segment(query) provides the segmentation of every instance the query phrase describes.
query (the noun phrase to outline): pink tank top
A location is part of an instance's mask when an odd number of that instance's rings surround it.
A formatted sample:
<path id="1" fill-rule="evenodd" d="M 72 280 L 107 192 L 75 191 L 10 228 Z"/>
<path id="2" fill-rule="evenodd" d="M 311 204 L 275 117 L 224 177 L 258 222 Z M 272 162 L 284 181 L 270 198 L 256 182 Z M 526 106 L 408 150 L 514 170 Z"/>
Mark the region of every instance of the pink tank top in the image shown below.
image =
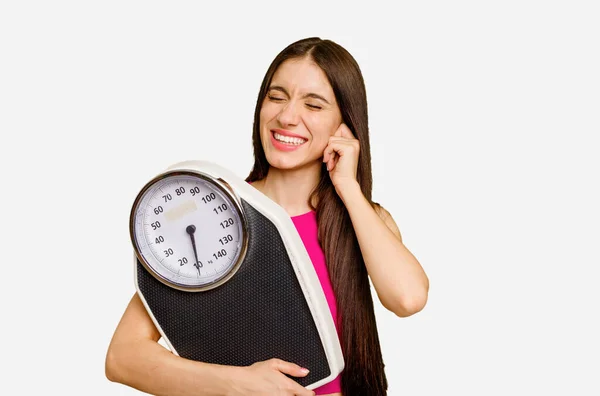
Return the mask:
<path id="1" fill-rule="evenodd" d="M 336 329 L 339 335 L 339 324 L 337 320 L 337 313 L 336 300 L 326 265 L 325 256 L 318 241 L 318 229 L 315 210 L 310 212 L 296 216 L 290 216 L 300 236 L 312 262 L 324 292 Z M 319 387 L 314 389 L 316 395 L 322 395 L 332 393 L 341 392 L 341 387 L 340 374 L 332 381 Z"/>

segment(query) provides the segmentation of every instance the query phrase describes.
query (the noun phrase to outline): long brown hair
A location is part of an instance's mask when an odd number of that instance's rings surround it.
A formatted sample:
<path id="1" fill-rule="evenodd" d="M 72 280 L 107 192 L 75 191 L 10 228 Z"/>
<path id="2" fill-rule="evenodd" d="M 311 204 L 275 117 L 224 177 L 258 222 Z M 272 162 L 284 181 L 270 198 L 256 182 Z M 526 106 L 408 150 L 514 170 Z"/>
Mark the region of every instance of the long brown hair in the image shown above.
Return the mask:
<path id="1" fill-rule="evenodd" d="M 319 183 L 310 195 L 308 204 L 317 214 L 318 238 L 325 255 L 328 270 L 338 305 L 339 334 L 345 363 L 345 367 L 341 375 L 342 391 L 345 396 L 378 396 L 387 394 L 387 383 L 378 335 L 368 274 L 365 265 L 348 211 L 336 192 L 323 163 Z M 357 180 L 365 197 L 374 207 L 379 205 L 371 201 L 372 181 L 366 91 L 360 68 L 349 52 L 334 42 L 314 37 L 300 40 L 289 45 L 276 56 L 266 73 L 259 92 L 255 108 L 253 129 L 254 165 L 246 181 L 251 182 L 267 177 L 269 166 L 261 143 L 260 130 L 260 111 L 273 76 L 279 66 L 288 59 L 308 57 L 324 71 L 331 85 L 341 112 L 343 122 L 348 126 L 360 143 L 357 173 Z"/>

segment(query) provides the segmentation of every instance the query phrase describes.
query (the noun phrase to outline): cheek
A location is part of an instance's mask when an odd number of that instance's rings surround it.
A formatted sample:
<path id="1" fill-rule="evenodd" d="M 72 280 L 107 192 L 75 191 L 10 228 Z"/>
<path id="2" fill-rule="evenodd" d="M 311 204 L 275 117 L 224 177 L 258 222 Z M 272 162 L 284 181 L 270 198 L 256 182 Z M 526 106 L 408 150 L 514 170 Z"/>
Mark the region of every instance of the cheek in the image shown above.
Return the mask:
<path id="1" fill-rule="evenodd" d="M 273 118 L 272 109 L 263 106 L 263 107 L 260 112 L 259 117 L 259 129 L 262 136 L 264 134 L 264 130 L 272 119 Z"/>
<path id="2" fill-rule="evenodd" d="M 268 109 L 267 109 L 263 106 L 261 109 L 259 116 L 259 120 L 262 126 L 265 121 L 266 121 Z"/>
<path id="3" fill-rule="evenodd" d="M 333 136 L 338 125 L 329 118 L 314 116 L 306 118 L 306 124 L 308 125 L 315 143 L 316 144 L 324 148 L 328 143 L 330 137 Z"/>
<path id="4" fill-rule="evenodd" d="M 260 112 L 260 120 L 263 121 L 269 121 L 276 115 L 277 111 L 276 107 L 270 102 L 268 101 L 263 101 L 263 103 Z"/>

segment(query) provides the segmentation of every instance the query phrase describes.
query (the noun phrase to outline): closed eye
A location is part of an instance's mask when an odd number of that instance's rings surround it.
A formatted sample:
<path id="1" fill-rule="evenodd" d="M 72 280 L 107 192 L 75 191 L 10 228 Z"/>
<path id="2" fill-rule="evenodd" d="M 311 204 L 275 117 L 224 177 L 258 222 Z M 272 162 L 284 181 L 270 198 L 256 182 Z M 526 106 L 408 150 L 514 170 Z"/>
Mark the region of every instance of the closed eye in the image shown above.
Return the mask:
<path id="1" fill-rule="evenodd" d="M 269 99 L 269 100 L 277 102 L 285 100 L 284 98 L 276 97 L 271 95 L 267 95 Z M 309 104 L 307 102 L 306 106 L 310 108 L 315 110 L 319 110 L 323 108 L 320 106 Z"/>

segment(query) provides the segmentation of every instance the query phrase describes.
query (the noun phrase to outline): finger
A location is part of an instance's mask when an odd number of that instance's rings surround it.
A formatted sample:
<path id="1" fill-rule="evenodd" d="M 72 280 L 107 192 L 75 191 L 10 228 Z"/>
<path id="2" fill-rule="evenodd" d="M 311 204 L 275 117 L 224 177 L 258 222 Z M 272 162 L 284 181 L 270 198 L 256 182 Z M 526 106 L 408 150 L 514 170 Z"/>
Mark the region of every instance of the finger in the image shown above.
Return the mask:
<path id="1" fill-rule="evenodd" d="M 345 150 L 347 143 L 342 141 L 332 141 L 330 144 L 332 152 L 327 162 L 328 170 L 331 171 L 335 166 L 341 157 L 344 156 Z"/>
<path id="2" fill-rule="evenodd" d="M 300 386 L 300 389 L 297 389 L 296 386 L 293 390 L 295 396 L 315 396 L 316 394 L 314 391 L 310 390 L 307 389 Z"/>
<path id="3" fill-rule="evenodd" d="M 333 146 L 329 145 L 328 145 L 324 151 L 323 162 L 328 162 L 331 158 L 332 154 L 334 153 L 334 149 Z"/>
<path id="4" fill-rule="evenodd" d="M 296 364 L 278 359 L 276 361 L 276 369 L 283 373 L 291 375 L 297 377 L 303 377 L 308 374 L 308 370 L 307 370 Z"/>
<path id="5" fill-rule="evenodd" d="M 331 140 L 328 145 L 328 150 L 330 147 L 332 152 L 333 150 L 337 155 L 342 156 L 346 154 L 352 156 L 354 152 L 359 153 L 360 149 L 359 141 L 355 139 L 350 140 L 345 138 L 340 140 Z"/>
<path id="6" fill-rule="evenodd" d="M 343 156 L 346 152 L 346 151 L 350 146 L 348 142 L 340 140 L 336 141 L 333 140 L 329 142 L 329 145 L 327 150 L 330 154 L 330 156 L 338 156 L 336 157 Z M 329 157 L 327 159 L 328 161 L 332 159 L 333 158 Z"/>
<path id="7" fill-rule="evenodd" d="M 334 152 L 330 157 L 329 161 L 327 163 L 327 167 L 328 171 L 331 171 L 335 165 L 337 161 L 336 160 L 339 156 Z"/>
<path id="8" fill-rule="evenodd" d="M 351 137 L 350 138 L 344 137 L 339 137 L 332 136 L 329 140 L 328 145 L 334 144 L 334 143 L 338 144 L 349 145 L 360 145 L 358 140 Z"/>
<path id="9" fill-rule="evenodd" d="M 347 127 L 343 127 L 345 128 L 342 128 L 342 132 L 341 136 L 345 138 L 351 139 L 355 139 L 355 137 L 351 130 Z"/>
<path id="10" fill-rule="evenodd" d="M 354 139 L 354 135 L 347 125 L 343 123 L 342 123 L 334 135 L 335 136 Z"/>
<path id="11" fill-rule="evenodd" d="M 342 147 L 350 143 L 346 138 L 332 136 L 329 139 L 328 145 L 324 151 L 323 158 L 323 162 L 327 162 L 331 159 L 330 156 L 340 149 Z"/>
<path id="12" fill-rule="evenodd" d="M 287 379 L 293 383 L 288 383 L 290 390 L 292 390 L 293 394 L 299 396 L 312 396 L 316 393 L 312 391 L 305 388 L 293 380 L 290 379 L 286 377 L 286 379 Z"/>

